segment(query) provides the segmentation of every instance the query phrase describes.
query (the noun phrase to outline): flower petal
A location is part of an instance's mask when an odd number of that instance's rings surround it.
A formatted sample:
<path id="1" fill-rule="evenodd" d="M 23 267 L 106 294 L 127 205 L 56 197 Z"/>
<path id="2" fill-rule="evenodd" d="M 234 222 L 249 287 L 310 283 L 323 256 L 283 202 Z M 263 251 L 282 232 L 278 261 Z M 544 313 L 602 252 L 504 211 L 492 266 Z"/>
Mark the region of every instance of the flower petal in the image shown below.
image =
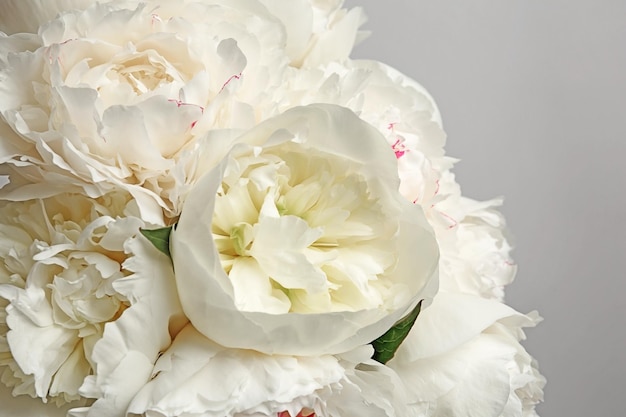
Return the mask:
<path id="1" fill-rule="evenodd" d="M 172 335 L 177 333 L 186 321 L 182 315 L 175 289 L 173 271 L 169 258 L 157 250 L 142 236 L 138 236 L 126 243 L 126 248 L 133 256 L 125 262 L 124 267 L 135 273 L 130 276 L 116 281 L 114 285 L 116 290 L 125 295 L 131 302 L 131 306 L 125 310 L 120 318 L 107 324 L 103 336 L 94 346 L 92 358 L 96 365 L 96 374 L 86 378 L 80 391 L 84 396 L 97 399 L 89 410 L 76 410 L 77 415 L 100 417 L 116 417 L 122 414 L 138 390 L 149 381 L 156 360 L 160 352 L 170 345 Z"/>
<path id="2" fill-rule="evenodd" d="M 227 349 L 209 341 L 188 324 L 179 334 L 169 350 L 160 358 L 155 371 L 155 378 L 145 386 L 135 398 L 129 408 L 129 412 L 140 414 L 150 410 L 161 412 L 170 417 L 183 414 L 213 417 L 238 414 L 270 416 L 284 410 L 286 406 L 297 407 L 293 402 L 302 397 L 308 398 L 313 402 L 316 398 L 315 392 L 340 381 L 346 372 L 337 359 L 331 356 L 298 357 L 265 355 L 252 351 Z M 300 405 L 300 409 L 306 407 L 306 403 Z"/>

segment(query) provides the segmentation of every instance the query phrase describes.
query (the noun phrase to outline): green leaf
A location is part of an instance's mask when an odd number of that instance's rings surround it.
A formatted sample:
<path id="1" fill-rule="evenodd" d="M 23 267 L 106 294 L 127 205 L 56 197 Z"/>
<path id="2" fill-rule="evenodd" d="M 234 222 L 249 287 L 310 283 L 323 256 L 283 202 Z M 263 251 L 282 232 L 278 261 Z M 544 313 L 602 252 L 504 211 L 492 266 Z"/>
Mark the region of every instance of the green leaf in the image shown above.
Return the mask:
<path id="1" fill-rule="evenodd" d="M 145 229 L 140 229 L 140 231 L 157 249 L 165 254 L 171 258 L 169 247 L 169 240 L 172 226 L 162 228 L 149 230 Z"/>
<path id="2" fill-rule="evenodd" d="M 398 348 L 408 335 L 416 320 L 421 310 L 421 305 L 423 300 L 421 300 L 413 310 L 413 311 L 397 322 L 384 334 L 372 342 L 375 352 L 373 356 L 373 359 L 383 364 L 385 364 L 393 358 Z"/>

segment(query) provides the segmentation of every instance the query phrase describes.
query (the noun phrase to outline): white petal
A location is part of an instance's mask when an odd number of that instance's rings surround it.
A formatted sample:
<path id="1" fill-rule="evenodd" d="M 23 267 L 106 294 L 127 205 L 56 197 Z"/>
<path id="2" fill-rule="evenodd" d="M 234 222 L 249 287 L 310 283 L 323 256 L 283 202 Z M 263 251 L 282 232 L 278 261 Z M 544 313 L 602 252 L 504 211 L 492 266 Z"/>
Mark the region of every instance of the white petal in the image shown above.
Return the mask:
<path id="1" fill-rule="evenodd" d="M 7 323 L 12 330 L 7 334 L 7 340 L 14 358 L 24 373 L 33 375 L 35 379 L 35 388 L 38 396 L 44 398 L 48 396 L 48 392 L 54 375 L 73 352 L 77 341 L 76 332 L 54 325 L 43 327 L 36 325 L 26 316 L 12 306 L 8 306 Z"/>
<path id="2" fill-rule="evenodd" d="M 244 311 L 265 311 L 271 314 L 285 313 L 289 311 L 291 304 L 284 293 L 273 288 L 270 282 L 270 278 L 259 266 L 253 258 L 245 257 L 246 258 L 236 259 L 229 274 L 229 277 L 233 285 L 235 303 L 238 308 Z"/>
<path id="3" fill-rule="evenodd" d="M 409 399 L 418 409 L 433 410 L 435 416 L 461 415 L 501 417 L 512 417 L 521 411 L 520 388 L 529 395 L 528 407 L 532 408 L 542 397 L 543 381 L 531 364 L 527 355 L 517 340 L 522 336 L 521 327 L 532 326 L 536 323 L 533 317 L 521 314 L 499 302 L 469 295 L 440 292 L 431 305 L 420 314 L 412 330 L 388 365 L 397 371 L 409 389 Z"/>
<path id="4" fill-rule="evenodd" d="M 86 415 L 97 417 L 117 417 L 124 411 L 137 391 L 149 381 L 154 364 L 160 352 L 170 344 L 170 331 L 177 332 L 186 320 L 182 316 L 174 285 L 174 276 L 169 258 L 160 252 L 142 236 L 127 242 L 127 249 L 133 256 L 126 261 L 124 267 L 135 274 L 116 281 L 114 285 L 116 290 L 125 295 L 132 303 L 116 321 L 107 324 L 101 340 L 97 342 L 93 350 L 92 358 L 96 365 L 96 375 L 88 377 L 81 390 L 82 394 L 88 397 L 99 398 Z"/>
<path id="5" fill-rule="evenodd" d="M 408 361 L 419 358 L 426 358 L 448 352 L 469 341 L 496 322 L 506 318 L 530 325 L 531 321 L 522 314 L 504 304 L 474 296 L 454 293 L 440 292 L 434 299 L 432 305 L 424 309 L 421 313 L 404 345 L 398 354 L 402 359 Z"/>
<path id="6" fill-rule="evenodd" d="M 314 67 L 324 63 L 335 61 L 341 61 L 349 56 L 357 39 L 357 33 L 358 29 L 366 20 L 362 10 L 357 7 L 348 11 L 340 20 L 333 22 L 332 26 L 326 31 L 320 34 L 307 57 L 306 57 L 302 66 L 309 66 Z"/>
<path id="7" fill-rule="evenodd" d="M 279 218 L 262 217 L 256 227 L 256 234 L 254 242 L 249 253 L 259 262 L 259 266 L 273 279 L 286 288 L 302 289 L 312 293 L 320 292 L 326 290 L 326 281 L 325 276 L 319 269 L 314 267 L 304 254 L 304 250 L 322 235 L 322 230 L 311 229 L 305 221 L 295 216 L 283 216 Z"/>
<path id="8" fill-rule="evenodd" d="M 279 0 L 260 0 L 270 11 L 279 18 L 285 27 L 287 40 L 286 52 L 293 63 L 297 63 L 301 61 L 303 53 L 307 51 L 307 46 L 313 33 L 313 11 L 308 0 L 295 0 L 287 2 L 282 2 Z"/>
<path id="9" fill-rule="evenodd" d="M 159 360 L 157 367 L 158 374 L 135 398 L 129 408 L 130 413 L 142 413 L 153 409 L 171 417 L 186 413 L 208 417 L 220 417 L 237 414 L 270 416 L 275 415 L 300 396 L 310 396 L 313 400 L 315 391 L 339 381 L 346 373 L 337 359 L 331 356 L 309 357 L 270 356 L 251 351 L 226 349 L 208 340 L 189 325 L 179 334 L 171 347 Z"/>

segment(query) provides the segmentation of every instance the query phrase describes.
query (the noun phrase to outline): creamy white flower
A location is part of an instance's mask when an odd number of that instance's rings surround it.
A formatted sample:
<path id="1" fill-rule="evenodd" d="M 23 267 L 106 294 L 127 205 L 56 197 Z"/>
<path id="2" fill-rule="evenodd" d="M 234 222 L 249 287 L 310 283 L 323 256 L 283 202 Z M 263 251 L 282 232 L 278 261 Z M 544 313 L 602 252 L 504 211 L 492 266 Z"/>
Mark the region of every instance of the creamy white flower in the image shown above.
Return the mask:
<path id="1" fill-rule="evenodd" d="M 206 338 L 190 325 L 181 331 L 169 349 L 163 354 L 155 366 L 154 377 L 135 397 L 128 410 L 133 415 L 168 417 L 213 417 L 234 416 L 273 417 L 287 413 L 294 417 L 304 410 L 308 413 L 314 412 L 317 417 L 379 417 L 384 416 L 395 417 L 408 416 L 403 386 L 392 370 L 371 360 L 372 351 L 369 345 L 343 355 L 295 356 L 266 355 L 250 350 L 228 349 L 218 345 Z"/>
<path id="2" fill-rule="evenodd" d="M 90 408 L 78 408 L 71 412 L 76 416 L 118 417 L 123 413 L 133 395 L 148 381 L 158 354 L 170 344 L 170 338 L 186 323 L 177 298 L 171 262 L 142 237 L 133 238 L 146 224 L 137 217 L 138 212 L 133 201 L 127 193 L 114 193 L 95 199 L 80 195 L 64 194 L 48 199 L 23 202 L 3 202 L 0 209 L 0 258 L 0 295 L 3 299 L 0 332 L 0 363 L 3 383 L 11 387 L 13 395 L 25 394 L 61 404 L 67 401 L 82 400 L 72 406 L 84 405 L 86 397 L 97 400 Z"/>
<path id="3" fill-rule="evenodd" d="M 3 330 L 0 349 L 4 353 L 0 364 L 8 367 L 3 374 L 3 382 L 13 387 L 13 394 L 27 394 L 44 399 L 53 398 L 59 403 L 79 399 L 78 390 L 86 376 L 94 372 L 94 363 L 91 357 L 94 345 L 102 337 L 105 323 L 116 320 L 129 305 L 128 298 L 114 289 L 115 282 L 130 274 L 121 265 L 125 257 L 123 242 L 145 224 L 135 217 L 118 217 L 128 210 L 129 196 L 122 194 L 107 195 L 96 200 L 77 195 L 66 195 L 44 200 L 21 202 L 2 202 L 0 209 L 0 240 L 2 244 L 0 255 L 3 261 L 0 267 L 0 296 L 9 302 L 2 306 L 6 314 L 2 321 L 9 327 Z"/>
<path id="4" fill-rule="evenodd" d="M 237 139 L 234 149 L 214 171 L 205 176 L 189 194 L 179 222 L 171 237 L 172 254 L 181 301 L 186 314 L 201 333 L 224 346 L 255 349 L 267 353 L 297 354 L 304 355 L 342 352 L 370 342 L 383 333 L 420 299 L 430 299 L 436 287 L 437 244 L 419 206 L 409 203 L 399 194 L 395 157 L 379 133 L 345 108 L 327 105 L 313 105 L 290 110 L 250 130 Z"/>
<path id="5" fill-rule="evenodd" d="M 518 417 L 524 415 L 532 415 L 535 404 L 543 398 L 542 390 L 545 380 L 538 373 L 535 364 L 519 343 L 523 335 L 521 328 L 535 325 L 539 318 L 534 314 L 526 316 L 499 302 L 473 296 L 440 291 L 430 306 L 423 311 L 393 360 L 387 364 L 401 376 L 409 392 L 408 399 L 420 415 L 440 417 L 454 415 L 490 417 Z"/>
<path id="6" fill-rule="evenodd" d="M 144 3 L 121 1 L 93 5 L 82 11 L 68 11 L 41 27 L 37 35 L 0 36 L 0 132 L 4 140 L 0 151 L 1 175 L 11 181 L 0 190 L 1 198 L 20 200 L 49 196 L 59 192 L 76 191 L 95 197 L 115 188 L 125 188 L 137 199 L 143 218 L 154 222 L 163 208 L 169 216 L 177 216 L 179 209 L 178 197 L 188 180 L 185 169 L 187 162 L 179 163 L 179 156 L 209 130 L 222 127 L 249 127 L 272 112 L 273 105 L 266 94 L 282 82 L 281 72 L 288 66 L 288 59 L 281 47 L 285 42 L 284 28 L 260 3 L 253 1 L 230 5 L 205 2 L 163 0 Z"/>

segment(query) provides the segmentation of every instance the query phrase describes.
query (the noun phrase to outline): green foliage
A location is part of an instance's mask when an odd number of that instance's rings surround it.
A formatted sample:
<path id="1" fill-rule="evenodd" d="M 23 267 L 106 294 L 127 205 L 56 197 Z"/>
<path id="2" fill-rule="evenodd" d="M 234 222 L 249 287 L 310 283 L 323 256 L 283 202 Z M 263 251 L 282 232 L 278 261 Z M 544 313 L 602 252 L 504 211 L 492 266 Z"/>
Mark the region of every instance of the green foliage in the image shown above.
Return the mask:
<path id="1" fill-rule="evenodd" d="M 372 342 L 375 352 L 372 359 L 384 364 L 393 358 L 398 348 L 408 335 L 416 320 L 421 310 L 422 299 L 417 305 L 412 312 L 397 322 L 384 334 Z"/>
<path id="2" fill-rule="evenodd" d="M 169 246 L 169 240 L 172 228 L 172 226 L 162 228 L 149 230 L 145 229 L 140 229 L 140 231 L 157 249 L 165 254 L 171 258 Z"/>

